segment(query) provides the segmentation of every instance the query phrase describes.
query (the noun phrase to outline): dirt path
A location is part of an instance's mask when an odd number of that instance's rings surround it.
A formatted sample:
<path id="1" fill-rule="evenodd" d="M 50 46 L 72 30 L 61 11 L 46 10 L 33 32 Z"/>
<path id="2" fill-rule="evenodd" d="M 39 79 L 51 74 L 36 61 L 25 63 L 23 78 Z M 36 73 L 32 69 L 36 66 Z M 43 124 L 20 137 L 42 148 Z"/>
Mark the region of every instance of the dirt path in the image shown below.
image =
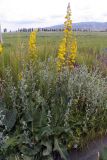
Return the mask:
<path id="1" fill-rule="evenodd" d="M 69 160 L 98 160 L 98 152 L 99 152 L 106 146 L 107 148 L 107 135 L 105 136 L 101 139 L 98 139 L 94 141 L 90 142 L 91 143 L 87 146 L 89 147 L 84 148 L 84 150 L 80 151 L 74 150 L 72 151 L 69 157 Z"/>

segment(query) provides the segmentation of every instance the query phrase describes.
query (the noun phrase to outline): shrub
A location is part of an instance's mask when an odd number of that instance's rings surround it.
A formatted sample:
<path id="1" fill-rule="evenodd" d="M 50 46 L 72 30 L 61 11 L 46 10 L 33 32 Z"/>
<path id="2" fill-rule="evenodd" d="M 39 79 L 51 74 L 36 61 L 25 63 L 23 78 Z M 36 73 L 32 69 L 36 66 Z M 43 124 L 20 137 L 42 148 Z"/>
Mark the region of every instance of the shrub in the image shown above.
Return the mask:
<path id="1" fill-rule="evenodd" d="M 0 148 L 1 154 L 11 159 L 16 156 L 23 159 L 32 159 L 38 160 L 51 159 L 55 159 L 55 157 L 60 155 L 61 159 L 67 159 L 67 150 L 68 150 L 74 147 L 81 147 L 85 143 L 96 135 L 106 133 L 107 113 L 107 78 L 103 78 L 101 74 L 96 71 L 92 72 L 88 70 L 86 66 L 81 66 L 70 72 L 68 68 L 62 72 L 58 74 L 54 67 L 49 65 L 42 62 L 36 62 L 36 64 L 29 63 L 24 68 L 21 74 L 21 79 L 20 77 L 16 84 L 11 74 L 11 70 L 9 69 L 6 70 L 3 84 L 4 88 L 4 96 L 0 104 L 0 140 Z M 87 138 L 91 135 L 89 139 Z"/>

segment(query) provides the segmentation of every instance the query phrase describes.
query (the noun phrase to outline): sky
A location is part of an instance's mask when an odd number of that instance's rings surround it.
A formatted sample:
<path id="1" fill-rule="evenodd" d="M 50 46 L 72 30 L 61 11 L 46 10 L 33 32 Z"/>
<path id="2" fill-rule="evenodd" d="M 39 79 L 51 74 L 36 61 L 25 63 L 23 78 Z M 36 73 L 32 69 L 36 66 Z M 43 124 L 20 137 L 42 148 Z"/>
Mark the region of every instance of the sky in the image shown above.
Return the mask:
<path id="1" fill-rule="evenodd" d="M 25 28 L 23 27 L 30 28 L 34 28 L 50 26 L 61 24 L 65 23 L 64 22 L 64 18 L 66 14 L 66 10 L 68 2 L 70 2 L 71 6 L 72 14 L 72 19 L 74 23 L 77 22 L 95 21 L 100 22 L 107 22 L 107 0 L 0 0 L 0 23 L 2 27 L 2 29 L 3 31 L 3 28 L 7 28 L 9 30 L 16 30 L 19 28 Z"/>

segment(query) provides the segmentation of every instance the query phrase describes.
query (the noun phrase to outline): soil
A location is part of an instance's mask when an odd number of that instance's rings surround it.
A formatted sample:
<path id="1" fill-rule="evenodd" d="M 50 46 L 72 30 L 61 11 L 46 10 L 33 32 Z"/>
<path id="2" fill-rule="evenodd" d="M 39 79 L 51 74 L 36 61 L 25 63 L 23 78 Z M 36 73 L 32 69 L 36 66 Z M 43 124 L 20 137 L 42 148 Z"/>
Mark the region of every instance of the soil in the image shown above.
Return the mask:
<path id="1" fill-rule="evenodd" d="M 90 143 L 87 147 L 80 151 L 81 150 L 75 150 L 77 149 L 72 150 L 71 154 L 70 152 L 69 160 L 98 160 L 99 159 L 98 156 L 98 152 L 102 152 L 100 151 L 104 149 L 104 147 L 107 147 L 107 135 L 102 138 L 98 139 L 97 139 L 91 142 Z"/>

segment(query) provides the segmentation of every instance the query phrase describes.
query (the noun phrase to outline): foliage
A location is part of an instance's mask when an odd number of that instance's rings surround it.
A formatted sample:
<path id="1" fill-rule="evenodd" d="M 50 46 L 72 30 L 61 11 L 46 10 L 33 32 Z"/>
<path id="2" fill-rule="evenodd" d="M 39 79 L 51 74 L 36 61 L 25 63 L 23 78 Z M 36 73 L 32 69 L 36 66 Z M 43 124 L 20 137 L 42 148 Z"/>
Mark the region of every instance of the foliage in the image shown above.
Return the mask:
<path id="1" fill-rule="evenodd" d="M 49 160 L 62 159 L 66 160 L 68 157 L 68 152 L 73 148 L 78 148 L 82 147 L 95 137 L 106 133 L 107 129 L 106 125 L 107 121 L 107 74 L 102 74 L 104 67 L 102 66 L 97 69 L 97 65 L 101 62 L 103 57 L 98 57 L 100 50 L 100 44 L 102 44 L 103 48 L 106 47 L 106 36 L 99 33 L 90 33 L 90 35 L 83 33 L 77 33 L 79 44 L 78 56 L 76 60 L 77 44 L 76 39 L 72 39 L 72 22 L 70 18 L 71 15 L 70 6 L 68 5 L 66 20 L 65 25 L 64 38 L 61 43 L 59 49 L 59 55 L 56 54 L 59 42 L 63 35 L 62 33 L 54 33 L 53 35 L 49 33 L 38 33 L 37 42 L 36 41 L 36 36 L 35 32 L 31 33 L 29 42 L 28 39 L 29 35 L 24 33 L 19 34 L 8 34 L 4 35 L 6 40 L 4 44 L 4 54 L 0 54 L 0 158 L 3 159 L 14 160 L 18 159 L 23 160 Z M 57 71 L 56 62 L 58 58 L 60 60 L 59 67 L 64 66 L 64 70 Z M 26 59 L 28 53 L 31 58 Z M 75 69 L 70 70 L 71 66 Z M 94 48 L 96 45 L 98 49 Z M 29 46 L 25 45 L 29 43 Z M 64 61 L 66 56 L 66 62 Z"/>
<path id="2" fill-rule="evenodd" d="M 88 137 L 89 133 L 93 133 L 97 134 L 101 132 L 103 134 L 106 130 L 106 124 L 107 120 L 106 116 L 107 112 L 107 79 L 102 77 L 101 74 L 96 71 L 91 71 L 89 72 L 86 66 L 82 66 L 74 69 L 74 71 L 70 71 L 66 68 L 64 72 L 57 73 L 57 69 L 55 69 L 55 66 L 51 66 L 50 62 L 47 63 L 43 62 L 33 62 L 26 64 L 26 66 L 22 72 L 22 78 L 16 81 L 18 83 L 14 83 L 11 70 L 8 67 L 5 71 L 4 86 L 4 96 L 1 102 L 0 108 L 1 112 L 0 119 L 0 133 L 1 137 L 0 144 L 1 145 L 0 150 L 1 155 L 11 159 L 17 157 L 20 159 L 33 159 L 37 160 L 48 159 L 54 159 L 59 156 L 63 159 L 66 160 L 68 155 L 67 150 L 72 148 L 82 146 L 82 140 Z"/>

